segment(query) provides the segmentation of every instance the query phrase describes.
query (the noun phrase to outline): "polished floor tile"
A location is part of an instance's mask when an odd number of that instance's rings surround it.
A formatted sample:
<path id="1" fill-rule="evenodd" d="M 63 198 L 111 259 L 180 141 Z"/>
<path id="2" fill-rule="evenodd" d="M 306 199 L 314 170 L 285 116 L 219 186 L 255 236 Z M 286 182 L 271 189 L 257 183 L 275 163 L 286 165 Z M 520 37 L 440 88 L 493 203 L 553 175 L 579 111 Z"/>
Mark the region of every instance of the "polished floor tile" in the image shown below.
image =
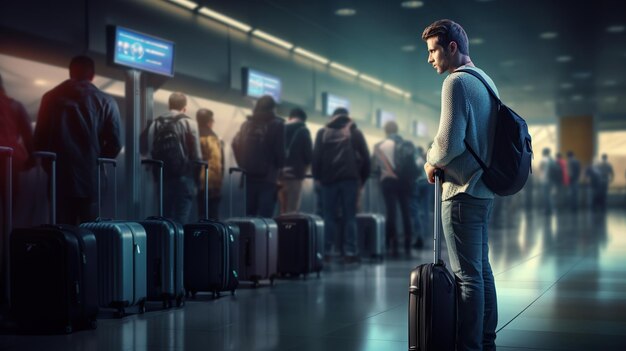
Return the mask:
<path id="1" fill-rule="evenodd" d="M 22 335 L 0 334 L 0 351 L 45 350 L 116 350 L 141 351 L 164 350 L 321 350 L 326 351 L 407 350 L 407 313 L 409 271 L 416 265 L 432 260 L 432 242 L 428 241 L 426 249 L 412 252 L 412 258 L 387 259 L 382 263 L 363 263 L 359 265 L 345 265 L 334 263 L 326 267 L 320 278 L 278 280 L 276 285 L 257 288 L 241 287 L 235 296 L 225 295 L 215 301 L 208 295 L 200 294 L 180 309 L 160 310 L 158 304 L 150 307 L 150 312 L 117 320 L 104 313 L 97 330 L 76 332 L 70 335 Z M 498 293 L 499 316 L 497 344 L 500 351 L 534 351 L 623 350 L 626 340 L 626 210 L 616 209 L 603 214 L 582 211 L 578 214 L 564 213 L 548 216 L 535 212 L 501 211 L 490 226 L 490 255 Z"/>

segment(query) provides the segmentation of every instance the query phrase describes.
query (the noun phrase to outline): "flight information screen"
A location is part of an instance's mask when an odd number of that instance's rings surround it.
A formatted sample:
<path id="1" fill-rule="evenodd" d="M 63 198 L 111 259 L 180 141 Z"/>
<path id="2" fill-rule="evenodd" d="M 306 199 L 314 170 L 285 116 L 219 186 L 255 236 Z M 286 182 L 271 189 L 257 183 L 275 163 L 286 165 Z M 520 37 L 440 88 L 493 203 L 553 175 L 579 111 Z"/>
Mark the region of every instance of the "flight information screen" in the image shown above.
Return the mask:
<path id="1" fill-rule="evenodd" d="M 331 116 L 335 109 L 341 107 L 348 109 L 349 112 L 350 108 L 350 101 L 346 98 L 340 96 L 325 92 L 322 96 L 323 111 L 326 116 Z"/>
<path id="2" fill-rule="evenodd" d="M 380 109 L 379 108 L 377 115 L 377 127 L 382 128 L 387 122 L 396 120 L 396 116 L 394 113 Z"/>
<path id="3" fill-rule="evenodd" d="M 116 64 L 161 75 L 172 77 L 174 74 L 174 42 L 168 41 L 122 27 L 115 27 L 115 33 L 113 61 Z"/>
<path id="4" fill-rule="evenodd" d="M 280 102 L 282 86 L 281 80 L 277 77 L 269 74 L 244 67 L 242 76 L 243 82 L 244 94 L 254 98 L 258 98 L 264 95 L 269 95 L 273 97 L 276 102 Z"/>

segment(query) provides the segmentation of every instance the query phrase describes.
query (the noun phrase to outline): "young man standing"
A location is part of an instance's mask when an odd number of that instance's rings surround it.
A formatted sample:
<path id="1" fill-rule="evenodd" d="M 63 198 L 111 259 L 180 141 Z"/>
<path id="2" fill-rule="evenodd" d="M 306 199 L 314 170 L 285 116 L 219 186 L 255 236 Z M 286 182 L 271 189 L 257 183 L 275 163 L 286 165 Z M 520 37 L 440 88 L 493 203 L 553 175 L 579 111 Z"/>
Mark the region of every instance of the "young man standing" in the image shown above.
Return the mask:
<path id="1" fill-rule="evenodd" d="M 200 146 L 203 160 L 208 162 L 209 166 L 208 186 L 209 190 L 208 211 L 209 218 L 219 220 L 219 209 L 221 198 L 221 192 L 224 170 L 224 158 L 223 143 L 213 129 L 214 121 L 214 116 L 213 111 L 203 108 L 196 112 L 196 119 L 198 124 L 200 141 Z M 199 217 L 204 219 L 205 213 L 205 172 L 202 168 L 200 175 L 200 188 L 198 194 L 198 203 Z"/>
<path id="2" fill-rule="evenodd" d="M 466 351 L 475 350 L 495 350 L 497 315 L 496 290 L 488 255 L 488 220 L 492 211 L 494 195 L 481 180 L 483 171 L 466 147 L 465 140 L 482 160 L 490 160 L 496 121 L 496 103 L 480 80 L 468 73 L 455 71 L 459 69 L 474 70 L 483 76 L 497 94 L 495 84 L 485 73 L 474 65 L 470 58 L 467 34 L 461 26 L 453 21 L 444 19 L 434 22 L 423 31 L 422 39 L 427 43 L 428 61 L 439 74 L 449 72 L 442 86 L 442 106 L 439 129 L 427 157 L 427 162 L 424 166 L 429 182 L 434 183 L 434 169 L 443 169 L 445 175 L 442 198 L 442 216 L 443 230 L 447 244 L 451 267 L 456 279 L 458 295 L 458 329 L 457 349 Z"/>

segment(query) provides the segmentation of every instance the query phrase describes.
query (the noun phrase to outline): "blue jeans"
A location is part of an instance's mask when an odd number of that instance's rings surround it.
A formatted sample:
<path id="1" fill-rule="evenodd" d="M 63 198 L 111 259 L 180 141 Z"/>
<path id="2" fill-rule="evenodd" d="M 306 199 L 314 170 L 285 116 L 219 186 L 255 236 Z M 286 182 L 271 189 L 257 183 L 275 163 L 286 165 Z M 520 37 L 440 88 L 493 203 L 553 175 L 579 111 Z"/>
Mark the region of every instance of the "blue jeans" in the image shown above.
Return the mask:
<path id="1" fill-rule="evenodd" d="M 164 199 L 163 206 L 164 215 L 177 221 L 182 224 L 186 224 L 189 223 L 189 218 L 193 206 L 193 202 L 196 195 L 196 181 L 191 177 L 184 176 L 176 178 L 164 180 L 163 195 Z"/>
<path id="2" fill-rule="evenodd" d="M 442 203 L 442 214 L 443 230 L 449 253 L 450 265 L 455 277 L 457 287 L 458 327 L 457 349 L 465 351 L 480 350 L 495 350 L 496 329 L 498 316 L 496 292 L 494 279 L 488 256 L 489 249 L 487 228 L 493 205 L 493 200 L 487 199 L 477 199 L 465 194 L 460 194 Z"/>
<path id="3" fill-rule="evenodd" d="M 346 256 L 355 256 L 358 254 L 357 241 L 356 216 L 357 195 L 359 186 L 358 180 L 347 180 L 322 185 L 323 213 L 325 232 L 325 252 L 327 255 L 331 253 L 332 247 L 335 242 L 336 225 L 337 205 L 341 206 L 341 212 L 343 217 L 344 233 L 344 252 Z"/>

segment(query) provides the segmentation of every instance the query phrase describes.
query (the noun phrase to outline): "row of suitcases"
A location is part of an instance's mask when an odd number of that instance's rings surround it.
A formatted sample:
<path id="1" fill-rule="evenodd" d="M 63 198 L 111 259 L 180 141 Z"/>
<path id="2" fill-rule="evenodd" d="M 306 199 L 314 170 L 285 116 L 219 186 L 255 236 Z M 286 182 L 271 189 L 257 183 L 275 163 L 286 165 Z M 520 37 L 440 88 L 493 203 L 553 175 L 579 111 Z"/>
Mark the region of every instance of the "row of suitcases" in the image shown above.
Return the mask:
<path id="1" fill-rule="evenodd" d="M 284 274 L 305 274 L 322 271 L 323 224 L 318 216 L 295 214 L 273 220 L 257 218 L 234 218 L 225 223 L 207 219 L 196 223 L 183 226 L 162 216 L 155 216 L 139 222 L 103 220 L 83 224 L 79 227 L 54 224 L 54 206 L 52 206 L 52 224 L 31 228 L 14 230 L 11 239 L 11 300 L 13 314 L 19 324 L 37 329 L 54 326 L 68 332 L 76 328 L 95 327 L 98 307 L 115 308 L 119 315 L 124 315 L 126 307 L 137 306 L 142 313 L 147 299 L 163 301 L 164 307 L 169 307 L 174 299 L 178 306 L 183 305 L 185 291 L 194 294 L 200 291 L 208 291 L 216 295 L 223 291 L 235 291 L 240 280 L 251 280 L 256 286 L 261 279 L 273 279 L 280 272 Z M 40 152 L 38 156 L 51 159 L 54 170 L 55 154 Z M 282 235 L 289 243 L 278 242 L 278 229 L 287 234 Z M 282 251 L 288 255 L 277 256 L 278 245 L 290 248 Z M 100 159 L 99 163 L 116 165 L 114 160 Z M 162 175 L 162 161 L 143 160 L 161 167 Z M 51 204 L 56 204 L 53 191 Z M 297 250 L 291 245 L 303 245 Z M 291 255 L 295 251 L 303 251 L 297 255 Z"/>

